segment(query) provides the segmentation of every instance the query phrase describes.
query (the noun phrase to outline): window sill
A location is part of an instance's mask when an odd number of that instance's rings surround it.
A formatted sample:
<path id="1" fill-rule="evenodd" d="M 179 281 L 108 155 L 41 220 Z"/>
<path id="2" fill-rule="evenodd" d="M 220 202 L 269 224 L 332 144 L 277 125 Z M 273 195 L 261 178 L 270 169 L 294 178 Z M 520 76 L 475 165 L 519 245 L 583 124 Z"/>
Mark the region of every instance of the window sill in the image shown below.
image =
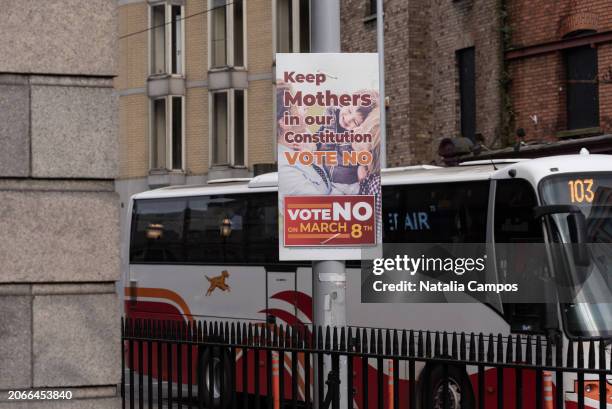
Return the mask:
<path id="1" fill-rule="evenodd" d="M 234 71 L 247 71 L 247 68 L 244 66 L 232 66 L 226 65 L 228 66 L 209 67 L 209 72 L 215 72 Z"/>
<path id="2" fill-rule="evenodd" d="M 157 73 L 155 74 L 149 74 L 148 79 L 151 80 L 161 79 L 170 78 L 177 78 L 184 79 L 185 75 L 184 74 L 172 73 Z"/>
<path id="3" fill-rule="evenodd" d="M 604 133 L 600 127 L 591 127 L 587 128 L 576 129 L 570 130 L 560 131 L 556 133 L 556 137 L 560 139 L 565 139 L 569 138 L 587 136 L 592 136 Z"/>
<path id="4" fill-rule="evenodd" d="M 186 173 L 182 170 L 153 169 L 151 169 L 148 174 L 147 181 L 149 187 L 153 188 L 169 186 L 176 185 L 184 185 L 186 182 Z"/>

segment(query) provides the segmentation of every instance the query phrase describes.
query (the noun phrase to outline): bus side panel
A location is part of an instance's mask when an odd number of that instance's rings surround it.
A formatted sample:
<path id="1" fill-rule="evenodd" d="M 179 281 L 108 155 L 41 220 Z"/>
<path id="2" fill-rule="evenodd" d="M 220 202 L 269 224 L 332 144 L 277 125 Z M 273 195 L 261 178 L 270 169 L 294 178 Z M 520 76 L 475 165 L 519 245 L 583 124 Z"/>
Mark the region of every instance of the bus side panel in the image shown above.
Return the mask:
<path id="1" fill-rule="evenodd" d="M 256 320 L 265 320 L 266 292 L 265 267 L 257 266 L 226 266 L 137 264 L 130 266 L 131 281 L 135 287 L 128 289 L 136 292 L 137 301 L 135 309 L 140 310 L 141 301 L 151 301 L 173 305 L 183 315 L 192 316 L 196 319 L 217 320 L 237 319 Z M 154 318 L 160 313 L 147 308 L 148 318 Z"/>

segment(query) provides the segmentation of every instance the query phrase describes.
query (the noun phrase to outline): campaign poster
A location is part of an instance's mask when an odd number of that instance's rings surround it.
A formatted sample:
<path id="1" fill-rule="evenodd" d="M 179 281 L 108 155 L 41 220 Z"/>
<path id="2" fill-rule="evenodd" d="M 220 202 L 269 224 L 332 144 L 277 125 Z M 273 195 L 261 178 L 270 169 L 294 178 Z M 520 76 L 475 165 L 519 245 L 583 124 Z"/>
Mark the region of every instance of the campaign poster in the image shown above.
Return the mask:
<path id="1" fill-rule="evenodd" d="M 316 53 L 302 54 L 276 54 L 276 116 L 279 201 L 279 251 L 281 260 L 348 260 L 364 258 L 363 251 L 377 246 L 381 242 L 380 225 L 381 203 L 380 152 L 381 141 L 378 60 L 376 53 Z"/>

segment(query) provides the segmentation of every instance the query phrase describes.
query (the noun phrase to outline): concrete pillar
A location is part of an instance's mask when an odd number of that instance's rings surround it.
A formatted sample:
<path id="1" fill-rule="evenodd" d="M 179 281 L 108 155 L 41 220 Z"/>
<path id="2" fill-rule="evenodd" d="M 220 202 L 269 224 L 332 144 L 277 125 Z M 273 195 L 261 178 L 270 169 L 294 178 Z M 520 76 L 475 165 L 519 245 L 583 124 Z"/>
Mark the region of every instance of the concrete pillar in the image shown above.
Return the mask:
<path id="1" fill-rule="evenodd" d="M 118 408 L 120 404 L 116 386 L 120 380 L 119 308 L 114 284 L 119 277 L 119 208 L 114 186 L 118 163 L 117 106 L 113 88 L 116 40 L 116 0 L 89 0 L 86 5 L 79 0 L 52 0 L 41 2 L 30 0 L 5 0 L 2 4 L 6 18 L 0 19 L 0 119 L 0 370 L 0 408 Z M 72 391 L 72 400 L 8 401 L 8 390 L 34 391 L 50 389 Z"/>

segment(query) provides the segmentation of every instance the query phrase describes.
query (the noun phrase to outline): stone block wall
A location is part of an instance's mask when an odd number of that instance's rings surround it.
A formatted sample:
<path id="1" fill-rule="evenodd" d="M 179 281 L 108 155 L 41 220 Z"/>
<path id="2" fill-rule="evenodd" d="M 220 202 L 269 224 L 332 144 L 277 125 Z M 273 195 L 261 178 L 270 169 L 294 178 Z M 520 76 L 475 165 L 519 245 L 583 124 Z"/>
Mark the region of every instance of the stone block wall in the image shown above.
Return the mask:
<path id="1" fill-rule="evenodd" d="M 75 0 L 23 1 L 3 1 L 2 37 L 0 43 L 0 128 L 0 315 L 0 408 L 117 408 L 120 404 L 117 388 L 120 378 L 120 309 L 115 289 L 120 273 L 118 196 L 113 187 L 118 170 L 117 100 L 112 86 L 115 72 L 116 6 L 115 0 L 93 0 L 84 4 Z M 8 390 L 69 389 L 73 394 L 72 400 L 42 401 L 8 401 Z"/>

